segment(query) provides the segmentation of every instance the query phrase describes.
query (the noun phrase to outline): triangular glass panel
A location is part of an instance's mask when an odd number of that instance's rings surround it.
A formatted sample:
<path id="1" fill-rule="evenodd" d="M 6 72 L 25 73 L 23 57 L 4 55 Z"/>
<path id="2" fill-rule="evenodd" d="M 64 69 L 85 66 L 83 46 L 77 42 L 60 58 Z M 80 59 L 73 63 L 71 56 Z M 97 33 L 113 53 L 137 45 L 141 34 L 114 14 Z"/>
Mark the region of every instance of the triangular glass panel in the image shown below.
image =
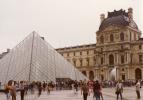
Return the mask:
<path id="1" fill-rule="evenodd" d="M 55 82 L 56 80 L 56 78 L 67 78 L 75 80 L 83 80 L 88 78 L 86 77 L 70 63 L 64 58 L 49 44 L 39 36 L 36 32 L 33 32 L 28 36 L 21 42 L 15 47 L 12 49 L 11 49 L 9 53 L 1 59 L 0 60 L 0 80 L 2 83 L 6 83 L 9 80 L 14 80 L 18 81 L 22 80 L 29 81 L 51 81 Z"/>

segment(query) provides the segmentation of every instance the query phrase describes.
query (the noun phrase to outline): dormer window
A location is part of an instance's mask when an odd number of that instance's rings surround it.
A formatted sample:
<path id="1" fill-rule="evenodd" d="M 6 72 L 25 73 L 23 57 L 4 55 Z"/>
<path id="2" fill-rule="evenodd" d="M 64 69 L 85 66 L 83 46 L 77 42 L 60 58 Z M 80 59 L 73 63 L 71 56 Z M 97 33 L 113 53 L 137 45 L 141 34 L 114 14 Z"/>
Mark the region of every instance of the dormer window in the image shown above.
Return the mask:
<path id="1" fill-rule="evenodd" d="M 120 40 L 123 41 L 124 41 L 124 33 L 122 33 L 124 32 L 120 33 Z"/>
<path id="2" fill-rule="evenodd" d="M 110 36 L 110 42 L 113 42 L 114 41 L 114 37 L 112 33 Z"/>

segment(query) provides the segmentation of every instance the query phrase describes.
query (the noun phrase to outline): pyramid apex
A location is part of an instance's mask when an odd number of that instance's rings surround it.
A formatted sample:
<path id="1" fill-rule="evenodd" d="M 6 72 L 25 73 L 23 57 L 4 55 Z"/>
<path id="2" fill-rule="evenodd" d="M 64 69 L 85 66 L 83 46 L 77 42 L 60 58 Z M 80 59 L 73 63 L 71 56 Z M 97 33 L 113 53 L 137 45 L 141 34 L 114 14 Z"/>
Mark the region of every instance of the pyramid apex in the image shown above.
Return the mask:
<path id="1" fill-rule="evenodd" d="M 34 34 L 37 33 L 35 30 L 31 32 Z"/>

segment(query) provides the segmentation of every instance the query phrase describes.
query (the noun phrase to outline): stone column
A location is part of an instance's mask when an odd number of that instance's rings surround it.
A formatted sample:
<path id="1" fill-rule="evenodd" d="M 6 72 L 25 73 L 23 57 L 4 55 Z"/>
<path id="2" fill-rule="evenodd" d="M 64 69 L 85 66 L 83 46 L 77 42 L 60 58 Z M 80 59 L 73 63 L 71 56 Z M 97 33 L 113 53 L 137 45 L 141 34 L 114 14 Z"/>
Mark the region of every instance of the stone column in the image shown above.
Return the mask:
<path id="1" fill-rule="evenodd" d="M 117 68 L 116 71 L 116 80 L 119 80 L 120 79 L 119 74 L 119 68 Z"/>
<path id="2" fill-rule="evenodd" d="M 117 63 L 118 66 L 119 62 L 119 53 L 117 53 L 117 59 L 116 57 Z"/>
<path id="3" fill-rule="evenodd" d="M 130 63 L 130 57 L 128 56 L 130 56 L 128 51 L 127 53 L 127 64 Z"/>
<path id="4" fill-rule="evenodd" d="M 129 68 L 127 68 L 127 79 L 130 79 L 129 72 Z"/>
<path id="5" fill-rule="evenodd" d="M 106 67 L 105 72 L 105 80 L 108 80 L 109 75 L 108 77 L 108 71 Z"/>

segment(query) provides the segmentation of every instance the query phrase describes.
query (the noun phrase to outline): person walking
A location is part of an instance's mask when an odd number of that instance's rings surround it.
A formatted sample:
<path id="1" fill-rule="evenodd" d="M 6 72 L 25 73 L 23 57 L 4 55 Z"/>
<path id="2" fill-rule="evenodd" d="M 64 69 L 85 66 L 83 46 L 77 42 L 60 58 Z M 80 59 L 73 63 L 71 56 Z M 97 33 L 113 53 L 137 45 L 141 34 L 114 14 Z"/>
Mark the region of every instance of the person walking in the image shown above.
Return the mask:
<path id="1" fill-rule="evenodd" d="M 78 92 L 78 83 L 75 79 L 74 84 L 74 94 L 77 94 Z"/>
<path id="2" fill-rule="evenodd" d="M 9 87 L 11 83 L 9 81 L 8 84 L 5 85 L 5 92 L 7 100 L 10 100 L 10 93 L 9 90 L 10 92 L 10 87 Z"/>
<path id="3" fill-rule="evenodd" d="M 40 81 L 38 84 L 38 97 L 40 97 L 42 90 L 42 85 Z"/>
<path id="4" fill-rule="evenodd" d="M 141 89 L 140 81 L 137 81 L 135 87 L 136 85 L 136 90 L 137 98 L 140 99 L 140 87 Z"/>
<path id="5" fill-rule="evenodd" d="M 47 94 L 50 94 L 51 87 L 49 83 L 48 82 L 47 89 Z"/>
<path id="6" fill-rule="evenodd" d="M 122 94 L 123 92 L 123 86 L 121 81 L 117 81 L 119 82 L 116 84 L 116 92 L 115 92 L 117 96 L 117 100 L 119 99 L 119 94 L 121 99 L 122 100 L 123 100 Z"/>
<path id="7" fill-rule="evenodd" d="M 25 91 L 24 86 L 24 82 L 22 81 L 20 81 L 20 92 L 21 100 L 24 100 L 24 95 Z"/>
<path id="8" fill-rule="evenodd" d="M 87 100 L 87 97 L 89 93 L 89 89 L 86 83 L 83 83 L 83 84 L 81 88 L 81 95 L 83 95 L 83 100 Z"/>
<path id="9" fill-rule="evenodd" d="M 96 98 L 96 100 L 100 100 L 101 92 L 101 86 L 98 81 L 95 81 L 95 82 L 93 86 L 93 91 L 94 93 L 93 98 Z"/>
<path id="10" fill-rule="evenodd" d="M 9 91 L 12 97 L 12 100 L 16 100 L 16 89 L 15 84 L 13 80 L 9 80 L 11 81 L 8 81 L 8 85 L 7 88 Z"/>

